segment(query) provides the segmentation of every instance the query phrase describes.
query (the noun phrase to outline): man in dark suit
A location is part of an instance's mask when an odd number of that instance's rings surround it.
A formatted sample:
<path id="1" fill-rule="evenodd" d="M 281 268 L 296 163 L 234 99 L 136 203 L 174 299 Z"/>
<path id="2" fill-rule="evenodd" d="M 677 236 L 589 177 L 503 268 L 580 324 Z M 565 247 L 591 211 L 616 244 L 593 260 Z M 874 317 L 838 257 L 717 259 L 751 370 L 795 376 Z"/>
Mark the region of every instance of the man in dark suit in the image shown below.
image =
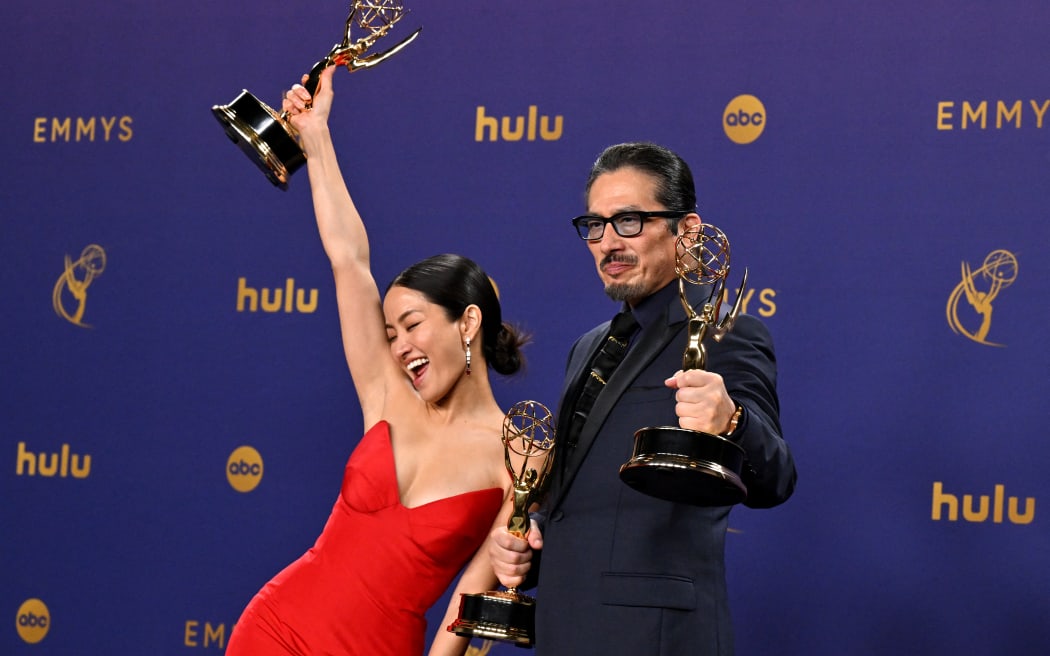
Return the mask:
<path id="1" fill-rule="evenodd" d="M 610 329 L 608 320 L 578 339 L 572 348 L 560 403 L 554 471 L 546 499 L 526 540 L 495 530 L 489 548 L 497 575 L 506 586 L 538 584 L 536 646 L 538 656 L 598 654 L 728 655 L 734 651 L 724 564 L 725 535 L 731 506 L 688 505 L 644 495 L 621 482 L 618 471 L 631 454 L 633 433 L 641 427 L 675 425 L 725 437 L 742 447 L 747 459 L 741 475 L 748 491 L 743 504 L 757 509 L 779 505 L 791 495 L 797 477 L 792 456 L 781 435 L 774 349 L 770 334 L 759 319 L 742 314 L 721 341 L 706 340 L 706 367 L 681 371 L 687 321 L 675 270 L 676 235 L 700 223 L 691 171 L 678 155 L 651 143 L 613 145 L 600 155 L 587 182 L 587 215 L 573 221 L 592 254 L 607 294 L 630 311 L 638 325 L 626 339 L 626 357 L 608 376 L 589 410 L 578 411 L 580 393 Z M 692 303 L 702 303 L 710 289 L 686 284 Z"/>

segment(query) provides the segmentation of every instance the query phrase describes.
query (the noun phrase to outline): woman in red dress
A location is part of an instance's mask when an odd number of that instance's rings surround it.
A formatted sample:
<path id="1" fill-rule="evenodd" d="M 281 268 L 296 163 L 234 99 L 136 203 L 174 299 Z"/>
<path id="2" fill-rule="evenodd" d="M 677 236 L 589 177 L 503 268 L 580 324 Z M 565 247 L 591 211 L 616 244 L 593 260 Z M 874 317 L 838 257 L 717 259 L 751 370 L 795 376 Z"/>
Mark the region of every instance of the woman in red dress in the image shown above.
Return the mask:
<path id="1" fill-rule="evenodd" d="M 463 654 L 469 641 L 444 630 L 455 618 L 460 593 L 493 589 L 496 579 L 481 544 L 494 526 L 507 524 L 510 484 L 501 437 L 504 414 L 492 395 L 488 367 L 501 374 L 514 374 L 521 366 L 523 337 L 502 320 L 499 300 L 489 279 L 475 263 L 461 256 L 440 255 L 414 265 L 395 278 L 383 300 L 371 273 L 367 234 L 341 174 L 327 122 L 333 98 L 332 66 L 323 72 L 313 97 L 299 84 L 287 93 L 281 106 L 298 132 L 305 153 L 318 230 L 333 269 L 344 350 L 364 419 L 365 435 L 348 460 L 341 490 L 325 528 L 313 547 L 264 586 L 248 605 L 235 627 L 226 651 L 227 655 L 306 654 L 422 654 L 425 642 L 425 611 L 439 599 L 459 572 L 463 571 L 441 626 L 436 628 L 430 654 Z"/>

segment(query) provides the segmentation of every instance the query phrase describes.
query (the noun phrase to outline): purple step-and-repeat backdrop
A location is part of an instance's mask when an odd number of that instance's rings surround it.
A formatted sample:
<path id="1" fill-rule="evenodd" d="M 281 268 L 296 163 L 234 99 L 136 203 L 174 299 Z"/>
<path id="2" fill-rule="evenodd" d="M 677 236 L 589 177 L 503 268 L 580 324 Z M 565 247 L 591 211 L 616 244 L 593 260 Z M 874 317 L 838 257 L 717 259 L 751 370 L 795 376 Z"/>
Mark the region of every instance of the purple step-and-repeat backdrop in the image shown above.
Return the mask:
<path id="1" fill-rule="evenodd" d="M 371 230 L 375 275 L 382 285 L 407 264 L 437 252 L 459 252 L 477 259 L 499 284 L 507 316 L 534 334 L 526 376 L 495 383 L 502 405 L 529 398 L 554 405 L 568 348 L 575 336 L 616 310 L 602 294 L 588 253 L 571 228 L 590 163 L 606 144 L 642 139 L 668 144 L 692 163 L 703 216 L 729 234 L 737 267 L 748 266 L 752 288 L 744 309 L 768 322 L 778 346 L 783 423 L 800 469 L 798 491 L 786 505 L 770 511 L 735 510 L 727 555 L 739 654 L 1044 654 L 1050 652 L 1050 535 L 1042 504 L 1050 500 L 1047 324 L 1050 292 L 1050 6 L 1031 2 L 570 2 L 491 3 L 414 1 L 394 36 L 425 28 L 405 51 L 373 70 L 337 75 L 333 130 L 348 181 Z M 3 87 L 10 107 L 0 137 L 1 370 L 6 384 L 0 407 L 0 652 L 5 654 L 220 653 L 243 606 L 262 583 L 313 543 L 338 492 L 344 463 L 363 431 L 342 353 L 330 269 L 315 233 L 305 171 L 277 191 L 227 139 L 209 111 L 247 89 L 271 104 L 341 37 L 349 6 L 337 2 L 281 3 L 274 0 L 170 3 L 9 0 L 0 12 Z M 522 653 L 477 641 L 474 652 Z"/>

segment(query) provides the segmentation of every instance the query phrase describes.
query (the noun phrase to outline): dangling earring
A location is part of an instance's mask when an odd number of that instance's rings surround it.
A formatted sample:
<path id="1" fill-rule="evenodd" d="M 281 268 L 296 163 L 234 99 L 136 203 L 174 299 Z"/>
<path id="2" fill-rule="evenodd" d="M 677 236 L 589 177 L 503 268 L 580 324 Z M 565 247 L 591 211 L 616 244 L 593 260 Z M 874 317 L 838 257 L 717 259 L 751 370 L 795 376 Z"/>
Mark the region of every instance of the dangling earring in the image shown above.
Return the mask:
<path id="1" fill-rule="evenodd" d="M 470 376 L 471 372 L 471 360 L 470 339 L 466 337 L 465 341 L 466 353 L 465 351 L 466 365 L 466 375 Z"/>

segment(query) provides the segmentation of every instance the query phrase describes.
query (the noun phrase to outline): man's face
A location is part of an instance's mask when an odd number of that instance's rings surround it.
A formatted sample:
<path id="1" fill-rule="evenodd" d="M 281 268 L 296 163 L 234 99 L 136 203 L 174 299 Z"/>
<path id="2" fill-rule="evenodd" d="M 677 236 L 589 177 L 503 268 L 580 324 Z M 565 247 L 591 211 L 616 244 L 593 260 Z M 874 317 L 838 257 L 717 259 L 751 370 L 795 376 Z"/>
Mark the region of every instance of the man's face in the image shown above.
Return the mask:
<path id="1" fill-rule="evenodd" d="M 641 233 L 632 237 L 620 237 L 608 223 L 600 240 L 587 243 L 608 296 L 616 300 L 625 300 L 632 306 L 675 279 L 675 257 L 676 237 L 668 230 L 666 218 L 647 219 Z M 628 167 L 603 174 L 595 179 L 588 194 L 588 214 L 606 218 L 625 211 L 655 211 L 665 209 L 656 199 L 657 182 L 654 177 L 637 169 Z M 699 224 L 699 215 L 689 214 L 679 222 L 679 226 Z"/>

